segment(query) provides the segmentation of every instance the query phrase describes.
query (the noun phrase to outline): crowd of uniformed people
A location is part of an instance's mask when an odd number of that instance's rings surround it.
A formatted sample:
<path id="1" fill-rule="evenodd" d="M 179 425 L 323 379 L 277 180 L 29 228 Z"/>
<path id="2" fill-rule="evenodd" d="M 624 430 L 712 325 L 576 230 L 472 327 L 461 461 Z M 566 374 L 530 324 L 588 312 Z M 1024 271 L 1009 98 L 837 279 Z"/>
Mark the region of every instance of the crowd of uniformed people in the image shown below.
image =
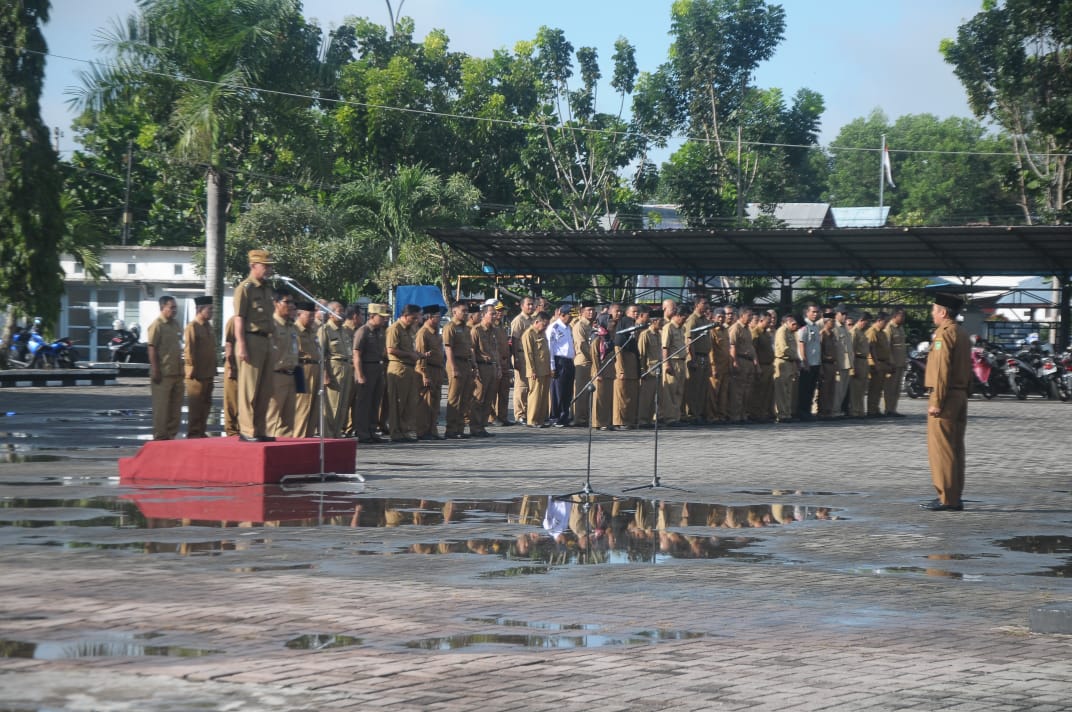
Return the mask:
<path id="1" fill-rule="evenodd" d="M 455 302 L 444 324 L 439 306 L 406 305 L 392 323 L 387 304 L 349 305 L 297 301 L 291 292 L 270 287 L 272 257 L 263 250 L 249 252 L 250 275 L 235 291 L 234 314 L 224 329 L 224 431 L 249 442 L 291 437 L 352 437 L 367 443 L 492 437 L 487 426 L 591 427 L 606 431 L 707 424 L 898 416 L 897 403 L 907 358 L 903 308 L 875 315 L 806 305 L 800 318 L 750 306 L 713 305 L 701 295 L 684 304 L 665 299 L 661 305 L 565 303 L 553 307 L 542 297 L 523 297 L 519 313 L 508 319 L 502 303 L 492 299 L 477 307 Z M 155 440 L 177 437 L 184 391 L 189 411 L 188 437 L 205 437 L 216 369 L 216 345 L 210 323 L 213 307 L 210 297 L 198 297 L 196 318 L 182 331 L 175 321 L 175 299 L 161 297 L 161 315 L 148 329 Z M 445 429 L 438 425 L 446 385 Z"/>

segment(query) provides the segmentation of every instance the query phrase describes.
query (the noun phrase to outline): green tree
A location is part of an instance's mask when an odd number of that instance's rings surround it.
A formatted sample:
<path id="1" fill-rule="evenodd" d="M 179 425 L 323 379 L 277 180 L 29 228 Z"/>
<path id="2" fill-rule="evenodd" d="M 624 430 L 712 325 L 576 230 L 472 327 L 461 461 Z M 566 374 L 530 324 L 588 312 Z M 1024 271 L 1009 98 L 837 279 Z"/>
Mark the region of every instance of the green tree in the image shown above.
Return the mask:
<path id="1" fill-rule="evenodd" d="M 40 101 L 47 48 L 40 27 L 49 20 L 49 0 L 15 0 L 4 4 L 0 10 L 0 97 L 4 98 L 0 112 L 0 298 L 10 312 L 35 313 L 50 321 L 56 317 L 63 288 L 62 275 L 59 264 L 59 246 L 65 231 L 61 200 L 62 180 L 47 129 L 40 116 Z"/>
<path id="2" fill-rule="evenodd" d="M 299 0 L 142 0 L 138 11 L 104 38 L 104 46 L 114 53 L 112 64 L 83 76 L 84 89 L 75 99 L 76 105 L 94 112 L 112 104 L 146 101 L 157 109 L 160 129 L 174 157 L 197 164 L 204 174 L 205 198 L 206 291 L 218 300 L 222 293 L 226 223 L 232 197 L 229 168 L 248 152 L 258 121 L 269 124 L 281 105 L 293 107 L 274 95 L 254 89 L 259 86 L 275 89 L 290 89 L 284 82 L 298 80 L 302 68 L 316 68 L 301 52 L 308 51 L 308 41 L 294 45 L 292 27 L 302 25 Z"/>
<path id="3" fill-rule="evenodd" d="M 1068 160 L 1072 150 L 1072 4 L 1064 0 L 985 0 L 983 10 L 958 28 L 956 39 L 943 40 L 940 49 L 967 91 L 970 106 L 978 118 L 991 120 L 1004 128 L 1017 158 L 1017 184 L 1021 209 L 1027 223 L 1055 221 L 1068 216 L 1071 195 L 1072 171 L 1068 171 Z"/>

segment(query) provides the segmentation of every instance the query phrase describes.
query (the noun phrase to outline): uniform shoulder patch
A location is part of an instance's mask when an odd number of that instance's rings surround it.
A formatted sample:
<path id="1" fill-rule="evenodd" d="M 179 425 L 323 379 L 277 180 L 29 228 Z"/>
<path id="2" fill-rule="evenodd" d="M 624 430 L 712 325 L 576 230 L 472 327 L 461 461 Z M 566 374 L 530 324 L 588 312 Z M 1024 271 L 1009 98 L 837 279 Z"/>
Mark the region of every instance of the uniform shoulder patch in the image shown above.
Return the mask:
<path id="1" fill-rule="evenodd" d="M 942 346 L 942 341 L 937 339 L 934 342 L 933 346 L 934 350 L 940 350 Z"/>

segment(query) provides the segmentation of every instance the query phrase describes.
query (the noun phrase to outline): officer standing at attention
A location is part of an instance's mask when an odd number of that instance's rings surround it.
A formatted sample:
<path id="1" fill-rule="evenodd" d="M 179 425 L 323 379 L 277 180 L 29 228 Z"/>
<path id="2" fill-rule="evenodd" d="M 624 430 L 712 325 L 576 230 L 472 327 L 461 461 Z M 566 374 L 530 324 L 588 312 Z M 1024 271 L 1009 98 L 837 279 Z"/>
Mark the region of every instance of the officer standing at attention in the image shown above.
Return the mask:
<path id="1" fill-rule="evenodd" d="M 224 383 L 223 408 L 224 432 L 226 436 L 236 436 L 240 434 L 238 418 L 238 369 L 235 351 L 234 315 L 227 320 L 224 329 Z"/>
<path id="2" fill-rule="evenodd" d="M 421 307 L 408 303 L 399 318 L 386 331 L 386 349 L 388 361 L 387 374 L 387 383 L 389 403 L 389 430 L 391 441 L 395 443 L 418 442 L 417 421 L 419 397 L 419 384 L 416 369 L 418 361 L 428 357 L 430 353 L 416 351 L 413 328 L 421 317 Z"/>
<path id="3" fill-rule="evenodd" d="M 892 372 L 892 356 L 889 339 L 885 330 L 889 315 L 879 311 L 871 328 L 866 332 L 870 347 L 870 378 L 867 397 L 867 417 L 877 417 L 881 415 L 880 403 L 888 380 Z"/>
<path id="4" fill-rule="evenodd" d="M 710 354 L 712 347 L 712 338 L 709 331 L 704 331 L 693 338 L 692 330 L 706 326 L 709 322 L 705 315 L 708 306 L 706 297 L 698 295 L 693 298 L 694 309 L 684 323 L 686 335 L 692 340 L 688 349 L 685 404 L 687 417 L 690 422 L 702 423 L 706 422 L 705 413 L 710 387 L 711 369 Z"/>
<path id="5" fill-rule="evenodd" d="M 180 427 L 183 395 L 183 374 L 181 337 L 182 329 L 176 319 L 177 305 L 174 297 L 166 295 L 159 298 L 160 314 L 149 326 L 147 333 L 148 354 L 150 363 L 151 397 L 153 414 L 153 440 L 170 440 L 175 438 Z"/>
<path id="6" fill-rule="evenodd" d="M 447 418 L 445 435 L 447 439 L 466 439 L 470 437 L 464 433 L 465 421 L 466 416 L 472 417 L 472 406 L 476 368 L 473 358 L 471 335 L 467 322 L 468 306 L 462 302 L 455 302 L 451 308 L 452 317 L 451 322 L 444 328 L 443 339 L 448 373 L 450 378 L 448 391 Z"/>
<path id="7" fill-rule="evenodd" d="M 267 283 L 275 261 L 266 250 L 252 250 L 248 252 L 249 276 L 234 291 L 235 336 L 236 340 L 235 352 L 239 368 L 238 388 L 240 439 L 247 442 L 270 442 L 275 440 L 267 435 L 267 412 L 271 394 L 271 352 L 269 338 L 273 330 L 272 290 Z"/>
<path id="8" fill-rule="evenodd" d="M 444 350 L 439 328 L 440 310 L 439 305 L 428 305 L 423 308 L 423 325 L 418 331 L 415 341 L 416 351 L 429 354 L 418 361 L 417 370 L 421 383 L 420 391 L 421 403 L 418 411 L 417 428 L 418 438 L 422 440 L 441 440 L 446 438 L 438 433 L 437 424 L 441 407 L 442 387 L 446 379 Z"/>
<path id="9" fill-rule="evenodd" d="M 510 390 L 513 383 L 513 373 L 512 354 L 509 335 L 504 324 L 505 314 L 505 306 L 500 302 L 496 302 L 494 312 L 494 319 L 493 326 L 499 351 L 500 378 L 493 411 L 495 424 L 506 427 L 516 425 L 509 415 Z"/>
<path id="10" fill-rule="evenodd" d="M 907 314 L 903 308 L 895 308 L 885 329 L 890 345 L 892 373 L 887 380 L 883 396 L 885 415 L 891 417 L 904 417 L 897 409 L 905 371 L 907 364 L 907 352 L 906 335 L 903 326 Z"/>
<path id="11" fill-rule="evenodd" d="M 471 329 L 471 338 L 474 358 L 477 370 L 476 390 L 474 396 L 473 416 L 470 421 L 470 435 L 476 437 L 492 437 L 486 428 L 498 393 L 498 385 L 502 376 L 500 364 L 499 348 L 494 325 L 495 304 L 485 304 L 481 309 L 481 321 Z"/>
<path id="12" fill-rule="evenodd" d="M 315 313 L 318 307 L 312 302 L 304 301 L 297 304 L 298 311 L 295 324 L 298 334 L 299 356 L 299 367 L 303 369 L 303 378 L 306 392 L 296 394 L 294 436 L 299 437 L 314 437 L 318 433 L 320 410 L 319 396 L 321 367 L 320 360 L 320 352 L 315 330 Z"/>
<path id="13" fill-rule="evenodd" d="M 212 396 L 216 372 L 217 350 L 215 334 L 211 324 L 213 313 L 213 298 L 209 296 L 195 297 L 196 314 L 194 319 L 186 325 L 183 338 L 184 348 L 187 403 L 188 417 L 187 438 L 191 439 L 208 437 L 207 430 L 207 421 L 212 402 Z"/>
<path id="14" fill-rule="evenodd" d="M 527 428 L 542 428 L 549 427 L 546 421 L 550 415 L 550 389 L 552 374 L 552 358 L 546 331 L 551 316 L 546 312 L 540 311 L 536 315 L 532 325 L 522 336 L 522 345 L 529 382 L 527 410 L 529 417 Z"/>
<path id="15" fill-rule="evenodd" d="M 353 431 L 359 442 L 367 444 L 384 442 L 376 433 L 376 429 L 387 391 L 384 362 L 386 355 L 386 324 L 391 312 L 388 304 L 376 303 L 369 305 L 367 322 L 354 333 L 352 345 L 352 366 L 354 377 Z M 390 433 L 390 424 L 381 430 L 385 433 Z"/>
<path id="16" fill-rule="evenodd" d="M 664 363 L 658 416 L 660 421 L 675 427 L 681 424 L 686 378 L 686 347 L 688 336 L 684 326 L 686 315 L 681 307 L 669 307 L 670 317 L 662 332 L 661 339 L 662 359 Z"/>
<path id="17" fill-rule="evenodd" d="M 573 424 L 577 426 L 587 426 L 589 422 L 589 395 L 583 392 L 592 379 L 593 351 L 593 321 L 595 314 L 594 304 L 589 301 L 582 301 L 579 306 L 578 317 L 572 324 L 572 330 L 575 354 L 574 361 L 574 419 Z"/>
<path id="18" fill-rule="evenodd" d="M 972 378 L 971 357 L 971 342 L 965 330 L 956 323 L 956 317 L 962 305 L 960 300 L 950 295 L 938 294 L 932 307 L 932 320 L 937 328 L 927 360 L 925 384 L 930 391 L 928 406 L 928 457 L 937 498 L 920 506 L 931 511 L 963 511 L 962 495 L 965 477 L 965 435 L 967 419 L 967 401 Z"/>
<path id="19" fill-rule="evenodd" d="M 351 399 L 350 394 L 353 384 L 352 355 L 352 345 L 348 331 L 343 328 L 343 306 L 338 302 L 332 301 L 327 306 L 331 313 L 318 332 L 319 347 L 324 359 L 324 369 L 323 374 L 327 407 L 324 419 L 324 438 L 341 438 L 345 425 Z"/>
<path id="20" fill-rule="evenodd" d="M 290 437 L 294 435 L 296 401 L 296 389 L 295 372 L 299 367 L 299 354 L 298 333 L 293 321 L 296 311 L 295 299 L 287 291 L 278 290 L 273 294 L 274 308 L 274 331 L 270 339 L 272 350 L 272 394 L 269 404 L 267 417 L 268 431 L 275 437 Z"/>
<path id="21" fill-rule="evenodd" d="M 528 392 L 528 380 L 525 370 L 525 359 L 521 343 L 523 335 L 532 324 L 534 319 L 533 315 L 535 311 L 535 300 L 531 297 L 526 296 L 521 300 L 520 307 L 521 311 L 512 321 L 510 325 L 510 334 L 512 357 L 515 374 L 514 385 L 514 420 L 520 423 L 526 423 Z"/>

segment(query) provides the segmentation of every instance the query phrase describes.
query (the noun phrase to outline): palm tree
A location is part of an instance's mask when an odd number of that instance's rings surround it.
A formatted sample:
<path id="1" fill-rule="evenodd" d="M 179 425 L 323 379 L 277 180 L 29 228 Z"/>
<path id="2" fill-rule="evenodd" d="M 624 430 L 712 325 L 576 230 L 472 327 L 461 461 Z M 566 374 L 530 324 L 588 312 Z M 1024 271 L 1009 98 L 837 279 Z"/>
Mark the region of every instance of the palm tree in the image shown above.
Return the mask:
<path id="1" fill-rule="evenodd" d="M 82 75 L 83 86 L 71 101 L 80 110 L 100 111 L 111 103 L 138 100 L 160 107 L 160 120 L 171 139 L 176 156 L 204 167 L 206 184 L 205 227 L 206 259 L 206 291 L 219 303 L 223 290 L 226 216 L 230 206 L 229 166 L 242 154 L 253 114 L 264 99 L 256 88 L 273 56 L 278 52 L 289 22 L 302 16 L 300 0 L 139 0 L 139 8 L 123 23 L 116 23 L 110 32 L 102 33 L 102 47 L 115 55 L 110 64 L 97 66 Z"/>

